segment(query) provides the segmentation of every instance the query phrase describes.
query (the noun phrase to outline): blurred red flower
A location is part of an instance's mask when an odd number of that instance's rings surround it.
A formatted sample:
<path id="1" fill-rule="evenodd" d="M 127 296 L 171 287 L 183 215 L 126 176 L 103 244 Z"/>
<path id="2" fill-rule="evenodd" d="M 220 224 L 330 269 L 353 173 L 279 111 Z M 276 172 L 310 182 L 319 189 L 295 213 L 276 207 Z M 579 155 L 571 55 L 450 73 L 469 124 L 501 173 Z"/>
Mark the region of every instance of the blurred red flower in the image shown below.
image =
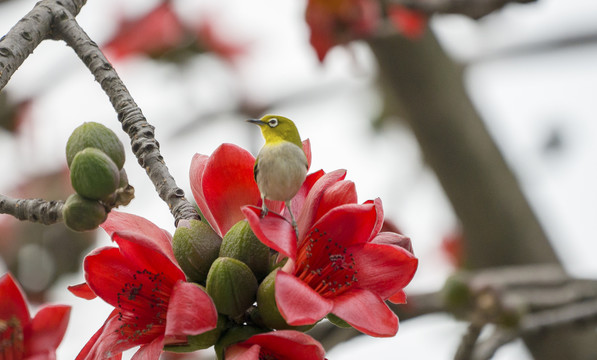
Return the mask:
<path id="1" fill-rule="evenodd" d="M 380 11 L 378 1 L 374 0 L 309 0 L 307 5 L 306 14 L 306 21 L 311 31 L 310 38 L 310 42 L 317 54 L 320 61 L 323 61 L 329 50 L 336 45 L 345 44 L 353 40 L 364 38 L 372 34 L 377 27 L 380 19 Z"/>
<path id="2" fill-rule="evenodd" d="M 71 306 L 62 305 L 47 305 L 41 308 L 33 318 L 31 318 L 25 298 L 24 293 L 10 273 L 0 276 L 0 358 L 17 360 L 26 359 L 56 359 L 56 349 L 62 341 L 68 324 Z"/>

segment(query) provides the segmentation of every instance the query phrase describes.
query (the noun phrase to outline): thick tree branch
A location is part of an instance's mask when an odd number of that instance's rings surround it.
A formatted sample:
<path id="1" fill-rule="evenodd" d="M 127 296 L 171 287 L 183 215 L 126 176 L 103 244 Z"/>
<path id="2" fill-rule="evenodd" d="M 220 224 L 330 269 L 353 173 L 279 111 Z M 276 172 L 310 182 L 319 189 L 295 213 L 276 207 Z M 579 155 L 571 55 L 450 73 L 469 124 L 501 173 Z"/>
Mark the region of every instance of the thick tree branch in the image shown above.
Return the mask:
<path id="1" fill-rule="evenodd" d="M 198 214 L 194 207 L 187 201 L 183 190 L 177 186 L 167 167 L 159 150 L 159 145 L 154 135 L 154 127 L 149 124 L 122 81 L 112 66 L 97 46 L 78 24 L 72 15 L 65 9 L 58 9 L 56 15 L 57 20 L 54 25 L 57 37 L 63 39 L 76 53 L 89 69 L 108 97 L 116 112 L 124 130 L 130 136 L 132 149 L 139 163 L 146 171 L 160 197 L 167 203 L 175 219 L 175 224 L 181 219 L 199 218 Z"/>
<path id="2" fill-rule="evenodd" d="M 57 3 L 61 3 L 63 8 L 73 15 L 77 15 L 87 0 L 44 0 L 37 3 L 34 8 L 17 23 L 5 36 L 0 39 L 0 90 L 2 90 L 14 73 L 39 44 L 45 39 L 53 37 L 52 30 L 52 24 L 54 16 L 53 11 Z"/>
<path id="3" fill-rule="evenodd" d="M 46 201 L 42 199 L 16 199 L 0 194 L 0 214 L 9 214 L 20 220 L 27 220 L 32 222 L 36 222 L 48 225 L 62 221 L 62 208 L 65 202 L 61 201 Z"/>

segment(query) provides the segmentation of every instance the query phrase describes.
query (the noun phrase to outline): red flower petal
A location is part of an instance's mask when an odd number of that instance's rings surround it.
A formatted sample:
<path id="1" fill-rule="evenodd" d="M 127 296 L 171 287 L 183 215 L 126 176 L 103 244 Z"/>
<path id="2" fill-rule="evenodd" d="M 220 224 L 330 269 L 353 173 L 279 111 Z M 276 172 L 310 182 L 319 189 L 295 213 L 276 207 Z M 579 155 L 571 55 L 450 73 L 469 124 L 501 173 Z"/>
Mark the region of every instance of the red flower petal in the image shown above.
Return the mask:
<path id="1" fill-rule="evenodd" d="M 391 302 L 395 304 L 405 304 L 407 301 L 407 297 L 405 292 L 403 291 L 405 290 L 401 290 L 397 292 L 388 299 Z"/>
<path id="2" fill-rule="evenodd" d="M 241 344 L 246 345 L 258 345 L 268 353 L 277 358 L 283 359 L 312 360 L 323 360 L 325 355 L 322 345 L 310 336 L 301 332 L 292 330 L 281 330 L 277 331 L 265 333 L 255 335 Z"/>
<path id="3" fill-rule="evenodd" d="M 259 240 L 267 246 L 283 254 L 288 257 L 292 258 L 296 257 L 297 245 L 296 234 L 294 229 L 290 223 L 285 218 L 278 214 L 270 211 L 265 217 L 261 218 L 261 209 L 253 206 L 244 206 L 242 210 L 251 228 Z"/>
<path id="4" fill-rule="evenodd" d="M 218 315 L 212 300 L 209 295 L 196 284 L 180 281 L 173 288 L 168 307 L 165 336 L 184 335 L 196 335 L 214 329 L 217 324 Z"/>
<path id="5" fill-rule="evenodd" d="M 202 175 L 201 186 L 205 202 L 213 218 L 214 223 L 209 222 L 222 237 L 234 224 L 244 218 L 240 208 L 244 205 L 257 205 L 261 197 L 254 178 L 253 171 L 255 159 L 249 152 L 237 146 L 230 144 L 223 144 L 214 151 L 207 161 Z"/>
<path id="6" fill-rule="evenodd" d="M 356 188 L 354 182 L 346 180 L 342 180 L 333 184 L 323 192 L 321 199 L 315 218 L 318 219 L 324 215 L 330 210 L 341 205 L 357 203 L 357 197 Z"/>
<path id="7" fill-rule="evenodd" d="M 312 159 L 312 155 L 310 141 L 311 140 L 307 139 L 302 142 L 303 151 L 305 154 L 307 159 L 308 167 L 309 168 L 310 168 Z"/>
<path id="8" fill-rule="evenodd" d="M 149 239 L 158 246 L 161 252 L 168 257 L 171 261 L 176 263 L 171 244 L 172 236 L 166 231 L 160 228 L 150 221 L 142 217 L 127 213 L 112 210 L 109 214 L 108 218 L 101 226 L 108 234 L 111 238 L 115 232 L 126 231 L 127 233 L 131 233 L 142 236 Z"/>
<path id="9" fill-rule="evenodd" d="M 225 356 L 225 360 L 259 360 L 259 357 L 261 349 L 260 345 L 253 345 L 249 347 L 241 346 L 237 344 L 230 346 L 226 349 Z"/>
<path id="10" fill-rule="evenodd" d="M 297 219 L 297 223 L 299 234 L 299 239 L 302 239 L 315 222 L 317 220 L 316 216 L 319 205 L 323 196 L 324 190 L 340 180 L 343 180 L 346 175 L 346 170 L 337 170 L 321 176 L 313 186 L 304 202 L 303 208 Z"/>
<path id="11" fill-rule="evenodd" d="M 406 250 L 412 254 L 414 254 L 412 246 L 411 239 L 408 237 L 401 234 L 396 233 L 392 232 L 381 232 L 370 242 L 372 243 L 389 245 L 396 246 L 400 247 Z"/>
<path id="12" fill-rule="evenodd" d="M 55 354 L 55 351 L 63 339 L 68 324 L 71 307 L 64 305 L 49 305 L 40 309 L 35 316 L 32 321 L 29 328 L 25 331 L 25 356 L 50 353 Z"/>
<path id="13" fill-rule="evenodd" d="M 326 233 L 326 236 L 345 247 L 355 244 L 363 243 L 368 241 L 372 230 L 376 223 L 377 216 L 375 206 L 371 204 L 347 204 L 335 208 L 326 213 L 321 219 L 314 224 L 312 228 Z M 318 256 L 327 256 L 322 253 Z"/>
<path id="14" fill-rule="evenodd" d="M 367 290 L 359 289 L 353 289 L 335 298 L 332 313 L 349 323 L 353 327 L 362 332 L 371 336 L 382 337 L 388 337 L 393 336 L 397 333 L 398 327 L 398 319 L 395 313 L 391 311 L 379 296 Z"/>
<path id="15" fill-rule="evenodd" d="M 91 289 L 85 281 L 84 283 L 76 285 L 70 286 L 69 285 L 67 289 L 76 296 L 87 300 L 91 300 L 97 297 L 97 295 Z"/>
<path id="16" fill-rule="evenodd" d="M 306 178 L 301 187 L 297 193 L 294 197 L 291 202 L 291 208 L 293 213 L 296 216 L 301 213 L 306 198 L 314 185 L 325 173 L 322 169 L 316 172 L 309 174 Z"/>
<path id="17" fill-rule="evenodd" d="M 29 323 L 31 319 L 24 293 L 11 274 L 7 273 L 0 278 L 0 303 L 0 319 L 9 319 L 15 316 L 18 318 L 22 326 L 24 326 Z"/>
<path id="18" fill-rule="evenodd" d="M 86 344 L 76 357 L 76 360 L 114 359 L 121 359 L 121 352 L 126 350 L 140 344 L 138 343 L 132 343 L 128 341 L 124 341 L 120 335 L 120 328 L 121 324 L 118 320 L 118 310 L 114 309 L 110 314 L 104 323 Z"/>
<path id="19" fill-rule="evenodd" d="M 148 344 L 141 346 L 131 359 L 132 360 L 158 360 L 162 352 L 164 344 L 164 336 L 160 335 Z"/>
<path id="20" fill-rule="evenodd" d="M 383 226 L 384 222 L 384 215 L 382 203 L 380 198 L 376 198 L 375 200 L 368 200 L 363 204 L 373 204 L 375 207 L 377 215 L 376 218 L 376 222 L 374 228 L 373 228 L 369 238 L 369 241 L 373 239 L 381 230 Z"/>
<path id="21" fill-rule="evenodd" d="M 206 202 L 202 187 L 203 175 L 209 156 L 200 154 L 195 154 L 192 159 L 190 169 L 190 184 L 192 193 L 197 204 L 202 214 L 211 226 L 215 228 L 216 222 Z"/>
<path id="22" fill-rule="evenodd" d="M 418 261 L 411 253 L 400 247 L 380 244 L 367 243 L 360 246 L 353 246 L 348 250 L 353 254 L 358 272 L 358 287 L 370 290 L 379 296 L 383 299 L 387 299 L 402 289 L 412 280 L 418 265 Z"/>
<path id="23" fill-rule="evenodd" d="M 328 314 L 333 309 L 333 301 L 322 297 L 306 284 L 294 276 L 283 271 L 277 271 L 275 282 L 275 295 L 276 303 L 280 312 L 288 324 L 297 326 L 300 325 L 307 325 L 312 324 L 318 321 Z"/>

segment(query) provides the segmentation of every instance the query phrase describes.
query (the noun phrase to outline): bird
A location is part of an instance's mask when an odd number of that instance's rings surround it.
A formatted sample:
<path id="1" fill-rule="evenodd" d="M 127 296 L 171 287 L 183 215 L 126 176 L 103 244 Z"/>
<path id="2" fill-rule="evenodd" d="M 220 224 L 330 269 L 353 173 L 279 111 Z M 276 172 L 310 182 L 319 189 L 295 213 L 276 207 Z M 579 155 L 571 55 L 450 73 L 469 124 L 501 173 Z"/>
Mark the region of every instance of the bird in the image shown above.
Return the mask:
<path id="1" fill-rule="evenodd" d="M 298 130 L 293 121 L 285 117 L 277 115 L 266 115 L 259 119 L 248 119 L 247 121 L 260 126 L 265 143 L 257 155 L 254 167 L 254 177 L 261 195 L 262 207 L 261 218 L 265 217 L 268 212 L 265 199 L 283 201 L 290 214 L 292 225 L 296 229 L 296 222 L 291 210 L 291 200 L 298 192 L 306 177 L 309 165 L 303 149 L 301 140 Z"/>

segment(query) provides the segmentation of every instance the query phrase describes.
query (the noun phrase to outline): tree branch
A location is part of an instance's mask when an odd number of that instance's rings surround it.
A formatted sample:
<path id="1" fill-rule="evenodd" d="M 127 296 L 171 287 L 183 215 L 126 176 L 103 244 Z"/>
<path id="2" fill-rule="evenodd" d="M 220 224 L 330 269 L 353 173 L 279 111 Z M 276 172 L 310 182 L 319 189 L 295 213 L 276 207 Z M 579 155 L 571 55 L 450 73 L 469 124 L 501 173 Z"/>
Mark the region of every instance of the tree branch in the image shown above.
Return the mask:
<path id="1" fill-rule="evenodd" d="M 528 3 L 537 1 L 535 0 L 389 0 L 389 2 L 407 7 L 413 9 L 418 10 L 430 15 L 435 13 L 446 14 L 459 14 L 468 16 L 474 19 L 478 19 L 495 11 L 503 7 L 509 3 Z"/>
<path id="2" fill-rule="evenodd" d="M 71 14 L 65 8 L 56 8 L 56 21 L 54 25 L 56 37 L 62 39 L 70 46 L 89 69 L 108 97 L 116 112 L 124 130 L 130 137 L 132 150 L 136 157 L 140 166 L 144 168 L 154 185 L 159 196 L 168 204 L 169 208 L 175 219 L 175 224 L 182 219 L 200 218 L 194 207 L 187 201 L 183 190 L 177 186 L 167 167 L 159 150 L 159 143 L 155 138 L 153 126 L 149 124 L 122 81 L 112 66 L 100 50 L 95 42 L 93 42 L 79 25 Z"/>
<path id="3" fill-rule="evenodd" d="M 77 15 L 87 0 L 44 0 L 37 3 L 32 10 L 14 25 L 5 36 L 0 39 L 0 90 L 2 90 L 14 73 L 39 44 L 45 39 L 53 37 L 52 30 L 52 24 L 54 16 L 53 11 L 59 1 L 69 13 Z"/>
<path id="4" fill-rule="evenodd" d="M 36 222 L 48 225 L 62 221 L 62 208 L 65 202 L 61 201 L 46 201 L 42 199 L 16 199 L 0 194 L 0 214 L 9 214 L 20 220 L 27 220 L 32 222 Z"/>

